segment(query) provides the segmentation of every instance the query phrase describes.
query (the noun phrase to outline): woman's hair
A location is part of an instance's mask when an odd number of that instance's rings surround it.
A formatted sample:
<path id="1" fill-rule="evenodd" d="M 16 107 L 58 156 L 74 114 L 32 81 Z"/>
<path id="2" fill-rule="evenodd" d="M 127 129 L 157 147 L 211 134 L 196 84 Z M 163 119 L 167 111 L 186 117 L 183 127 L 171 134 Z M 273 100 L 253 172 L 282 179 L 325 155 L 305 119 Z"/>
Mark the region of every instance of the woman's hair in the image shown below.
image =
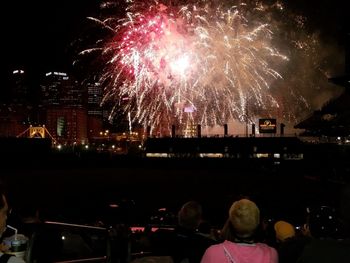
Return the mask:
<path id="1" fill-rule="evenodd" d="M 260 212 L 258 208 L 255 203 L 247 199 L 241 199 L 241 200 L 234 202 L 229 211 L 229 217 L 237 237 L 244 238 L 251 237 L 254 233 L 260 222 Z"/>
<path id="2" fill-rule="evenodd" d="M 223 239 L 235 242 L 251 242 L 253 238 L 255 232 L 260 222 L 260 212 L 258 208 L 255 203 L 247 199 L 241 199 L 241 200 L 234 202 L 229 210 L 229 217 L 224 225 L 222 230 L 221 235 Z"/>
<path id="3" fill-rule="evenodd" d="M 236 238 L 235 237 L 234 230 L 229 218 L 228 218 L 225 223 L 222 229 L 221 230 L 221 238 L 224 240 L 226 240 L 234 242 Z"/>

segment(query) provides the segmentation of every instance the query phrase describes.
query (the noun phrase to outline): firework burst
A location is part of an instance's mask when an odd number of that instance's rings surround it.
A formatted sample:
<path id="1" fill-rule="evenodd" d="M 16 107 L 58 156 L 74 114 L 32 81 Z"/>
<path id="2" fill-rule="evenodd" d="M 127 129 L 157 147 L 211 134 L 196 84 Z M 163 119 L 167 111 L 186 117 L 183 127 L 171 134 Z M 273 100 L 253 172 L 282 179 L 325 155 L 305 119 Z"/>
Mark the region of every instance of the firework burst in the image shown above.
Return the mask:
<path id="1" fill-rule="evenodd" d="M 90 18 L 109 30 L 113 35 L 99 47 L 85 50 L 83 54 L 98 50 L 107 61 L 100 79 L 105 88 L 104 101 L 115 101 L 115 107 L 111 114 L 121 108 L 131 116 L 131 121 L 156 129 L 170 129 L 172 124 L 181 125 L 192 123 L 208 126 L 221 125 L 231 120 L 247 121 L 247 106 L 264 109 L 271 107 L 279 107 L 279 103 L 271 91 L 271 84 L 282 77 L 276 70 L 288 61 L 287 57 L 279 52 L 273 43 L 273 34 L 271 26 L 266 22 L 265 7 L 260 4 L 252 6 L 241 4 L 233 6 L 219 5 L 206 1 L 191 4 L 171 3 L 155 1 L 151 4 L 138 1 L 130 1 L 125 17 L 117 20 L 113 19 L 100 20 L 95 18 Z"/>

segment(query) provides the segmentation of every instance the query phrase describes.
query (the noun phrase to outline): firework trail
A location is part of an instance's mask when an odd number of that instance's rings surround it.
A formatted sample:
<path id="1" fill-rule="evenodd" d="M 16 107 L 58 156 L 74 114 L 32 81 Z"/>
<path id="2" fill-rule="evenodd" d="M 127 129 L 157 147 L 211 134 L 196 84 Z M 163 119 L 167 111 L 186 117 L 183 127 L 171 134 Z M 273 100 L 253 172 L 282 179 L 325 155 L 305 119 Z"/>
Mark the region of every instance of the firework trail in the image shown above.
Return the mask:
<path id="1" fill-rule="evenodd" d="M 183 125 L 190 123 L 208 126 L 221 125 L 232 119 L 242 122 L 253 116 L 248 116 L 247 109 L 266 109 L 280 107 L 278 100 L 273 94 L 271 85 L 283 77 L 277 70 L 287 63 L 289 59 L 276 48 L 273 29 L 277 27 L 271 25 L 271 8 L 258 3 L 247 4 L 236 1 L 237 5 L 219 4 L 208 1 L 200 1 L 185 5 L 180 1 L 156 1 L 149 3 L 142 1 L 128 1 L 126 16 L 120 19 L 109 18 L 105 19 L 90 18 L 108 30 L 112 36 L 94 48 L 84 50 L 81 55 L 99 50 L 105 64 L 100 80 L 104 87 L 104 102 L 111 101 L 116 102 L 111 115 L 121 108 L 131 116 L 132 122 L 156 129 L 170 130 L 172 124 Z M 273 6 L 274 10 L 284 8 L 278 3 Z"/>

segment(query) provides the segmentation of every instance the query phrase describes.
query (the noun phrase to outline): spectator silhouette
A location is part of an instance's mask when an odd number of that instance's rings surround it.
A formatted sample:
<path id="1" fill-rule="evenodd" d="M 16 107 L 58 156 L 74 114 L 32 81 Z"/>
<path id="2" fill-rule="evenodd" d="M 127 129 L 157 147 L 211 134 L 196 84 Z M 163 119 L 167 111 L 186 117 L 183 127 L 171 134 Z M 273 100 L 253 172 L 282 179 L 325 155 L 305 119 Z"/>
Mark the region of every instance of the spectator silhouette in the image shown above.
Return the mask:
<path id="1" fill-rule="evenodd" d="M 200 263 L 228 262 L 233 263 L 249 262 L 252 263 L 259 262 L 263 263 L 267 262 L 271 263 L 278 262 L 278 258 L 276 250 L 263 243 L 256 243 L 254 240 L 254 234 L 260 222 L 260 212 L 255 203 L 247 199 L 241 199 L 241 200 L 234 202 L 229 211 L 229 217 L 224 226 L 222 232 L 222 236 L 225 241 L 219 244 L 213 245 L 206 250 Z"/>
<path id="2" fill-rule="evenodd" d="M 2 236 L 7 226 L 7 219 L 9 211 L 9 207 L 7 201 L 6 195 L 4 190 L 3 190 L 1 186 L 0 187 L 0 237 L 2 240 Z M 6 254 L 3 253 L 3 251 L 0 251 L 0 262 L 17 263 L 25 263 L 22 259 Z"/>
<path id="3" fill-rule="evenodd" d="M 296 234 L 295 227 L 291 224 L 285 221 L 279 221 L 274 224 L 274 228 L 276 236 L 276 247 L 278 252 L 279 258 L 279 263 L 295 263 L 300 256 L 306 243 L 308 242 L 309 238 L 304 236 L 297 236 Z"/>
<path id="4" fill-rule="evenodd" d="M 198 227 L 202 221 L 202 207 L 197 201 L 189 201 L 182 206 L 178 213 L 178 224 L 173 232 L 167 234 L 159 232 L 155 234 L 154 245 L 162 246 L 163 250 L 163 255 L 166 254 L 170 255 L 175 263 L 199 263 L 204 252 L 209 246 L 216 243 L 213 239 L 209 238 L 198 231 Z"/>
<path id="5" fill-rule="evenodd" d="M 320 263 L 329 263 L 334 262 L 341 263 L 350 262 L 350 241 L 346 239 L 338 239 L 339 223 L 335 210 L 330 207 L 325 206 L 321 206 L 309 210 L 306 227 L 306 230 L 310 233 L 311 239 L 305 246 L 301 256 L 297 262 L 300 263 L 311 263 L 315 262 Z"/>
<path id="6" fill-rule="evenodd" d="M 349 239 L 350 237 L 350 183 L 344 185 L 341 190 L 340 193 L 340 200 L 339 205 L 340 215 L 340 219 L 342 230 L 342 234 L 344 239 Z"/>
<path id="7" fill-rule="evenodd" d="M 24 206 L 19 209 L 19 217 L 20 221 L 19 232 L 23 234 L 30 239 L 35 231 L 39 229 L 41 224 L 42 224 L 42 221 L 40 217 L 39 208 L 36 206 L 32 204 L 25 204 Z"/>
<path id="8" fill-rule="evenodd" d="M 285 221 L 284 221 L 280 220 L 282 221 L 278 221 L 274 224 L 274 228 L 276 235 L 276 239 L 278 243 L 282 243 L 294 237 L 295 237 L 295 229 L 293 225 Z"/>

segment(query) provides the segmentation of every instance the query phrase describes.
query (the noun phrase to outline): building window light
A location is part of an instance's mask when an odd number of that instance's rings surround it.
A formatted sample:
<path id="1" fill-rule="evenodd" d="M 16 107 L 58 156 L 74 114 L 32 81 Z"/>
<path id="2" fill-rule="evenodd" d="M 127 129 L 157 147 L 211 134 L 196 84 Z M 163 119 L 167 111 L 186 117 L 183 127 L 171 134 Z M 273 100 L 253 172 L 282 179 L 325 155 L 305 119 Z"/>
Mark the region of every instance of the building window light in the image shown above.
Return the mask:
<path id="1" fill-rule="evenodd" d="M 256 158 L 268 158 L 269 156 L 269 154 L 267 153 L 257 153 L 256 156 Z"/>
<path id="2" fill-rule="evenodd" d="M 164 158 L 168 157 L 168 154 L 166 153 L 148 153 L 147 152 L 146 157 L 152 157 L 150 158 L 154 157 L 157 157 Z"/>
<path id="3" fill-rule="evenodd" d="M 222 158 L 223 156 L 223 154 L 221 153 L 201 153 L 198 155 L 202 158 Z"/>

